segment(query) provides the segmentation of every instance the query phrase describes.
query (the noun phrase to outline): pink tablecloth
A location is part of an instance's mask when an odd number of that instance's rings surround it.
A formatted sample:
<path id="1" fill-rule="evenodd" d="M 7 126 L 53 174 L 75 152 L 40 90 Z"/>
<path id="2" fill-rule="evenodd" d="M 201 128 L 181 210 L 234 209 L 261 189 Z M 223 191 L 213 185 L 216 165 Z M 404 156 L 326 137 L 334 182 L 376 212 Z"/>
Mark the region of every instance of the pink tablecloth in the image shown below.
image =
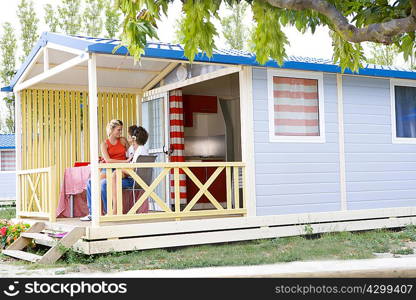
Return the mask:
<path id="1" fill-rule="evenodd" d="M 84 216 L 88 214 L 88 209 L 85 192 L 88 180 L 90 177 L 90 166 L 83 166 L 81 167 L 73 167 L 65 169 L 63 181 L 61 187 L 60 194 L 60 198 L 58 203 L 57 212 L 57 217 L 70 217 L 71 214 L 70 209 L 70 196 L 74 194 L 74 201 L 73 206 L 74 217 Z"/>
<path id="2" fill-rule="evenodd" d="M 63 182 L 61 186 L 60 197 L 57 209 L 57 218 L 61 217 L 67 218 L 71 216 L 70 205 L 70 199 L 71 195 L 74 195 L 73 208 L 73 217 L 81 217 L 88 214 L 88 209 L 86 197 L 86 192 L 85 192 L 88 180 L 90 177 L 90 166 L 83 166 L 81 167 L 72 167 L 65 170 Z M 131 191 L 123 190 L 123 214 L 126 214 L 134 204 L 133 194 Z M 135 213 L 147 213 L 149 207 L 147 199 L 140 208 Z M 139 199 L 143 192 L 138 190 L 135 194 L 136 201 Z"/>

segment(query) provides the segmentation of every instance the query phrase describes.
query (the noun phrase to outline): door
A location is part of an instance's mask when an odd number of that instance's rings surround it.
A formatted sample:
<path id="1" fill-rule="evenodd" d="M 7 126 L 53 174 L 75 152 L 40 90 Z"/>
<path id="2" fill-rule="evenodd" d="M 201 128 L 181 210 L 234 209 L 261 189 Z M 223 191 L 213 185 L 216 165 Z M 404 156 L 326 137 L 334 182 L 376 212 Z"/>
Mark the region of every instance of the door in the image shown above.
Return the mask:
<path id="1" fill-rule="evenodd" d="M 149 154 L 157 156 L 156 162 L 167 162 L 168 158 L 167 149 L 169 149 L 169 145 L 168 134 L 169 130 L 168 113 L 168 93 L 161 94 L 155 95 L 143 98 L 142 109 L 142 113 L 143 127 L 149 132 L 149 138 L 147 144 L 149 150 Z M 169 176 L 166 176 L 165 180 L 160 183 L 155 190 L 155 192 L 169 207 Z M 155 203 L 154 199 L 149 198 L 149 208 L 152 210 L 161 211 L 162 209 Z M 153 173 L 153 180 L 162 172 L 163 168 L 154 168 Z"/>

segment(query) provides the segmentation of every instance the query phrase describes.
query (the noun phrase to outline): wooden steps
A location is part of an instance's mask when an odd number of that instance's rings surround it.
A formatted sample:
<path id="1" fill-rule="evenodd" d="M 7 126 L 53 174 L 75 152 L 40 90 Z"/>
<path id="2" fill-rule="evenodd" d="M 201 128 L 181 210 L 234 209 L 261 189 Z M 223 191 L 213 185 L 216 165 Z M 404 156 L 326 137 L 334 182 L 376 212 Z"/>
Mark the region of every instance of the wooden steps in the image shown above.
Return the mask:
<path id="1" fill-rule="evenodd" d="M 23 232 L 19 238 L 5 250 L 2 251 L 3 254 L 19 259 L 42 264 L 51 264 L 55 262 L 70 248 L 81 238 L 85 235 L 85 227 L 75 227 L 61 237 L 57 237 L 49 236 L 50 230 L 49 232 L 45 229 L 47 225 L 43 222 L 36 222 L 25 232 Z M 37 244 L 50 247 L 50 249 L 42 256 L 23 251 L 33 240 Z"/>
<path id="2" fill-rule="evenodd" d="M 9 256 L 22 260 L 24 260 L 32 262 L 37 262 L 43 257 L 32 253 L 30 253 L 20 250 L 4 250 L 1 252 L 5 255 Z"/>
<path id="3" fill-rule="evenodd" d="M 51 237 L 44 233 L 27 233 L 25 232 L 20 235 L 23 237 L 34 240 L 35 243 L 41 245 L 52 247 L 56 246 L 58 244 L 58 240 L 52 237 Z"/>

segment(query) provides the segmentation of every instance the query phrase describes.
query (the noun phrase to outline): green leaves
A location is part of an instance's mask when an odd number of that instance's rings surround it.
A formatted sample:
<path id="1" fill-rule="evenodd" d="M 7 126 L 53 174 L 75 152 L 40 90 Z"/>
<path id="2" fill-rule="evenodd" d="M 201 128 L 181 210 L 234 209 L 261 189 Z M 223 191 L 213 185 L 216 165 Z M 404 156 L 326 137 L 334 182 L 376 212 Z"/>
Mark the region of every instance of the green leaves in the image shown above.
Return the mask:
<path id="1" fill-rule="evenodd" d="M 8 22 L 2 23 L 2 30 L 3 34 L 0 37 L 0 74 L 1 80 L 3 84 L 8 85 L 13 77 L 16 70 L 16 59 L 17 39 L 12 24 Z"/>
<path id="2" fill-rule="evenodd" d="M 281 29 L 280 18 L 281 15 L 284 11 L 273 7 L 261 1 L 255 0 L 252 5 L 253 17 L 257 24 L 252 36 L 252 44 L 254 44 L 254 51 L 257 57 L 257 61 L 262 64 L 266 63 L 271 58 L 276 60 L 280 66 L 283 64 L 283 60 L 286 56 L 285 46 L 289 44 L 286 36 Z"/>
<path id="3" fill-rule="evenodd" d="M 38 32 L 37 34 L 39 20 L 36 15 L 33 4 L 33 0 L 21 0 L 19 3 L 17 13 L 18 18 L 21 25 L 21 35 L 20 35 L 22 42 L 23 50 L 23 54 L 20 60 L 23 62 L 32 49 L 38 38 Z"/>
<path id="4" fill-rule="evenodd" d="M 85 31 L 88 36 L 95 37 L 99 37 L 101 33 L 103 25 L 103 21 L 101 17 L 102 11 L 104 10 L 105 4 L 104 0 L 85 0 L 85 4 L 86 6 L 84 11 L 82 17 L 84 23 Z"/>
<path id="5" fill-rule="evenodd" d="M 302 1 L 297 1 L 295 9 L 286 2 L 262 0 L 182 0 L 182 9 L 185 16 L 180 26 L 179 42 L 184 45 L 185 56 L 192 62 L 198 53 L 203 52 L 211 57 L 215 48 L 214 39 L 218 34 L 213 22 L 213 18 L 219 18 L 218 11 L 222 3 L 234 6 L 242 2 L 247 2 L 252 9 L 254 22 L 256 26 L 252 33 L 250 45 L 256 55 L 259 62 L 263 64 L 271 58 L 277 61 L 281 65 L 286 55 L 285 47 L 290 43 L 282 29 L 285 26 L 293 26 L 299 31 L 303 33 L 310 29 L 313 34 L 318 26 L 327 26 L 332 32 L 334 52 L 334 61 L 339 63 L 343 71 L 347 68 L 357 72 L 361 65 L 361 61 L 365 61 L 362 45 L 349 42 L 345 38 L 352 40 L 377 41 L 393 41 L 404 54 L 406 59 L 412 58 L 414 41 L 413 33 L 399 34 L 392 37 L 386 34 L 390 31 L 379 26 L 377 30 L 378 38 L 374 38 L 375 34 L 368 34 L 369 38 L 363 38 L 363 33 L 357 40 L 351 37 L 358 32 L 346 26 L 344 18 L 333 12 L 333 7 L 323 5 L 313 10 L 306 5 L 301 9 Z M 161 13 L 166 14 L 169 4 L 173 0 L 115 0 L 117 5 L 124 15 L 122 42 L 137 61 L 143 53 L 148 39 L 157 38 L 156 29 L 156 22 L 160 20 Z M 369 25 L 409 16 L 411 9 L 410 0 L 326 0 L 327 4 L 333 5 L 348 21 L 353 26 L 361 28 Z M 384 32 L 386 36 L 385 40 L 380 39 Z M 238 36 L 237 29 L 233 35 Z"/>
<path id="6" fill-rule="evenodd" d="M 184 55 L 192 62 L 194 59 L 196 54 L 201 51 L 206 53 L 207 57 L 211 57 L 215 48 L 214 37 L 218 35 L 217 31 L 214 25 L 211 21 L 212 17 L 220 18 L 217 14 L 221 1 L 217 0 L 212 1 L 204 0 L 188 0 L 183 5 L 183 11 L 185 15 L 184 19 L 181 25 L 181 30 L 183 34 L 179 42 L 184 45 Z"/>
<path id="7" fill-rule="evenodd" d="M 410 59 L 414 54 L 415 38 L 415 33 L 412 32 L 412 33 L 405 34 L 401 40 L 400 47 L 402 53 L 403 51 L 403 56 L 406 61 Z"/>
<path id="8" fill-rule="evenodd" d="M 121 45 L 113 50 L 114 53 L 120 46 L 126 46 L 130 54 L 137 60 L 139 60 L 144 51 L 148 39 L 158 39 L 156 22 L 160 20 L 162 11 L 166 16 L 168 8 L 168 4 L 174 0 L 115 0 L 116 6 L 120 9 L 124 16 L 122 24 L 123 31 L 121 37 Z"/>
<path id="9" fill-rule="evenodd" d="M 334 31 L 331 34 L 333 42 L 333 48 L 334 52 L 333 57 L 334 62 L 339 64 L 343 73 L 346 68 L 350 68 L 353 72 L 357 72 L 362 66 L 361 62 L 365 60 L 363 49 L 361 44 L 354 44 L 344 40 L 338 32 Z"/>

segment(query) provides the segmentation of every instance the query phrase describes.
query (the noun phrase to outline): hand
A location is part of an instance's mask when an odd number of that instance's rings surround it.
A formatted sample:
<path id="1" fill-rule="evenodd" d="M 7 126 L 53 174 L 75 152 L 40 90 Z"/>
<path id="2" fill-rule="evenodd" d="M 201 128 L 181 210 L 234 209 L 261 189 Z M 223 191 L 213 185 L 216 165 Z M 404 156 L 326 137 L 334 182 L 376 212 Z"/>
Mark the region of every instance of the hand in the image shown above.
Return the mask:
<path id="1" fill-rule="evenodd" d="M 132 161 L 133 157 L 129 157 L 127 160 L 127 163 L 130 163 Z"/>

